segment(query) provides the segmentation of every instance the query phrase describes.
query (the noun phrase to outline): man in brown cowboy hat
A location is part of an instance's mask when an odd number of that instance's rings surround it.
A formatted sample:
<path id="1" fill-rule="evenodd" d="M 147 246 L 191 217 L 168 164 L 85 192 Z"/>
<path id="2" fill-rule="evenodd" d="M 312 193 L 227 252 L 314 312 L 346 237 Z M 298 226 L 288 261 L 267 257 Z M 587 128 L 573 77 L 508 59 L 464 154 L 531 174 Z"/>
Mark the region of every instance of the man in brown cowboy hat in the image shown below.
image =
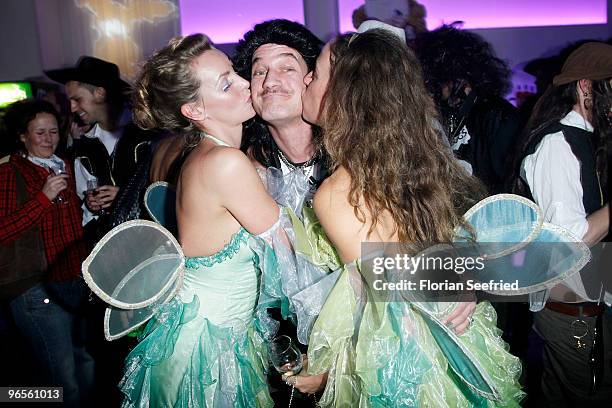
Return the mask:
<path id="1" fill-rule="evenodd" d="M 514 191 L 532 198 L 542 209 L 544 221 L 564 227 L 592 248 L 594 258 L 579 274 L 570 277 L 549 291 L 534 294 L 530 297 L 531 311 L 538 311 L 534 315 L 534 329 L 543 341 L 543 368 L 541 384 L 546 407 L 609 407 L 612 400 L 612 318 L 609 264 L 604 264 L 597 251 L 602 247 L 597 245 L 609 232 L 610 217 L 603 162 L 603 136 L 610 133 L 609 113 L 612 96 L 612 45 L 589 41 L 573 51 L 566 60 L 559 74 L 554 77 L 551 85 L 537 103 L 525 131 L 525 137 L 515 163 L 513 182 Z"/>
<path id="2" fill-rule="evenodd" d="M 84 200 L 83 222 L 87 236 L 92 244 L 116 223 L 116 203 L 119 192 L 136 171 L 137 163 L 150 153 L 148 143 L 149 135 L 135 126 L 132 121 L 126 95 L 131 87 L 121 79 L 117 65 L 91 56 L 81 56 L 74 67 L 47 71 L 46 75 L 53 80 L 65 84 L 65 89 L 71 104 L 71 111 L 92 128 L 74 144 L 77 191 Z M 98 187 L 93 188 L 92 180 L 97 180 Z"/>

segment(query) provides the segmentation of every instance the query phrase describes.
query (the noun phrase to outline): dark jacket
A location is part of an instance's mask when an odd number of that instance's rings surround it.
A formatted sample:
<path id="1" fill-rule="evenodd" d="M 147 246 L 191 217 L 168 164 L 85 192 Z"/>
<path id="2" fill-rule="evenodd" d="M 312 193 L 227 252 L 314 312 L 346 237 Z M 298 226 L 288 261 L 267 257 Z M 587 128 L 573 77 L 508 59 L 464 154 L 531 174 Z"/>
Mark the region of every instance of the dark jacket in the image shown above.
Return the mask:
<path id="1" fill-rule="evenodd" d="M 494 194 L 503 192 L 504 181 L 507 176 L 511 166 L 510 157 L 520 133 L 520 118 L 516 109 L 503 98 L 477 98 L 468 113 L 464 123 L 471 137 L 468 143 L 460 146 L 456 153 L 459 159 L 467 161 L 472 167 L 474 176 L 478 177 L 486 186 L 490 194 Z"/>
<path id="2" fill-rule="evenodd" d="M 113 227 L 121 223 L 144 215 L 143 195 L 148 183 L 148 175 L 151 159 L 151 141 L 157 137 L 157 133 L 140 129 L 134 123 L 128 123 L 124 128 L 124 132 L 118 141 L 113 152 L 110 156 L 100 139 L 84 137 L 74 141 L 73 149 L 75 158 L 79 158 L 81 162 L 88 172 L 98 178 L 99 185 L 113 185 L 119 187 L 119 191 L 111 207 L 104 216 L 99 217 L 94 226 L 89 226 L 93 221 L 87 224 L 86 231 L 90 243 L 94 243 Z"/>

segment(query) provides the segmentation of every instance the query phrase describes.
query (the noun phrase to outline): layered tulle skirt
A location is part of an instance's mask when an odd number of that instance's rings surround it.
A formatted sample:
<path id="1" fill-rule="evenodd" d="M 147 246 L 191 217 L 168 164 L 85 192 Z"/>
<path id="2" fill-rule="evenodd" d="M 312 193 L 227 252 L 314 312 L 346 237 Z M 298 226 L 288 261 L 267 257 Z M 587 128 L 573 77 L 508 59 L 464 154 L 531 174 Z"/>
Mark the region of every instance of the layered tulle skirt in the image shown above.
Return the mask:
<path id="1" fill-rule="evenodd" d="M 268 391 L 265 374 L 267 359 L 264 341 L 255 329 L 253 320 L 247 323 L 237 322 L 223 326 L 217 325 L 198 314 L 199 300 L 196 295 L 190 303 L 184 303 L 178 298 L 160 307 L 139 338 L 140 342 L 127 358 L 124 376 L 119 385 L 125 396 L 123 407 L 267 407 L 274 406 Z"/>
<path id="2" fill-rule="evenodd" d="M 484 395 L 480 390 L 470 388 L 471 377 L 466 382 L 460 377 L 470 375 L 471 370 L 461 370 L 461 361 L 455 361 L 453 368 L 449 363 L 449 356 L 444 354 L 422 315 L 408 302 L 367 302 L 358 290 L 360 277 L 357 266 L 346 266 L 327 300 L 313 328 L 309 344 L 309 374 L 321 374 L 328 371 L 327 385 L 320 402 L 320 406 L 339 407 L 472 407 L 517 406 L 524 395 L 518 381 L 521 371 L 520 360 L 509 353 L 497 327 L 495 311 L 487 301 L 478 304 L 469 329 L 458 338 L 461 346 L 470 356 L 470 364 L 476 365 L 481 373 L 486 373 L 490 388 L 495 390 L 494 395 Z"/>

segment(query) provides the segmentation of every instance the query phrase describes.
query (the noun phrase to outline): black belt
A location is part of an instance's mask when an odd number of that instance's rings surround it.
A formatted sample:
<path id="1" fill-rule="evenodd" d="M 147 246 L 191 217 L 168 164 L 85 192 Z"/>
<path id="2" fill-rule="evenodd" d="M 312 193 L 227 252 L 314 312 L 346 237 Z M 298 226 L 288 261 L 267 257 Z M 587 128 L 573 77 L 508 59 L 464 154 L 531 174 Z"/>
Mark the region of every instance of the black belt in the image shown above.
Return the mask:
<path id="1" fill-rule="evenodd" d="M 604 311 L 604 304 L 588 303 L 570 303 L 550 302 L 550 301 L 546 303 L 546 308 L 555 312 L 571 316 L 578 317 L 593 317 L 601 315 Z"/>

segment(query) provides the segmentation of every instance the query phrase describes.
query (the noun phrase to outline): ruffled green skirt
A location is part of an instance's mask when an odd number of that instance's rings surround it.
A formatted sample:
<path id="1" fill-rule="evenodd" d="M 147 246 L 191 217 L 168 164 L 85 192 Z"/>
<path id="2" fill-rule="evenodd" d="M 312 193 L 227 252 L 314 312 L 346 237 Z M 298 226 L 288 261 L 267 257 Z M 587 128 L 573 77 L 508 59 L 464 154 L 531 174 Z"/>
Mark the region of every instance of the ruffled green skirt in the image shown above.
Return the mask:
<path id="1" fill-rule="evenodd" d="M 476 407 L 518 406 L 524 395 L 518 382 L 521 371 L 520 360 L 509 353 L 497 327 L 495 311 L 488 302 L 478 304 L 469 329 L 459 338 L 463 346 L 470 351 L 476 363 L 487 373 L 499 396 L 497 400 L 486 398 L 468 387 L 451 368 L 447 359 L 435 340 L 422 316 L 407 302 L 365 302 L 363 294 L 359 292 L 358 273 L 353 265 L 352 275 L 347 269 L 343 272 L 327 300 L 313 328 L 309 345 L 309 374 L 329 373 L 327 385 L 320 402 L 320 406 L 341 407 Z"/>
<path id="2" fill-rule="evenodd" d="M 140 342 L 127 357 L 124 377 L 120 383 L 120 387 L 125 396 L 123 407 L 269 407 L 273 406 L 268 390 L 265 374 L 267 359 L 264 341 L 254 328 L 254 322 L 247 325 L 241 322 L 228 326 L 219 326 L 198 315 L 199 301 L 196 295 L 191 303 L 183 303 L 177 298 L 161 307 L 139 337 Z"/>

